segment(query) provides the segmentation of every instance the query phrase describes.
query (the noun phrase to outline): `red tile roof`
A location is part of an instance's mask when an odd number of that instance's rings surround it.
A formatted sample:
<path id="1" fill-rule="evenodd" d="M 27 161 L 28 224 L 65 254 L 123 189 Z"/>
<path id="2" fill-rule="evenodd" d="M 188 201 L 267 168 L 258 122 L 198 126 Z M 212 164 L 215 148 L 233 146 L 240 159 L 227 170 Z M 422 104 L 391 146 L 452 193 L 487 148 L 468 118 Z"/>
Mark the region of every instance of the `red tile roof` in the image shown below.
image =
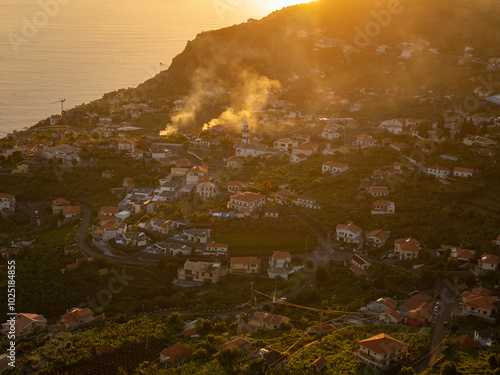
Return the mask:
<path id="1" fill-rule="evenodd" d="M 480 347 L 480 343 L 468 335 L 464 335 L 456 338 L 459 345 L 463 348 L 476 348 Z"/>
<path id="2" fill-rule="evenodd" d="M 243 202 L 247 202 L 249 203 L 257 201 L 266 197 L 263 195 L 258 193 L 248 192 L 243 192 L 245 193 L 236 194 L 232 196 L 231 195 L 231 200 L 235 200 Z"/>
<path id="3" fill-rule="evenodd" d="M 81 211 L 81 208 L 78 206 L 65 206 L 63 210 L 63 215 L 80 215 Z"/>
<path id="4" fill-rule="evenodd" d="M 353 264 L 353 265 L 350 266 L 351 271 L 353 271 L 356 276 L 360 276 L 365 274 L 368 272 L 364 270 Z"/>
<path id="5" fill-rule="evenodd" d="M 238 337 L 234 339 L 225 343 L 226 344 L 221 345 L 221 349 L 234 349 L 238 348 L 238 349 L 250 343 L 249 341 L 243 338 L 239 337 Z"/>
<path id="6" fill-rule="evenodd" d="M 240 265 L 240 264 L 247 265 L 259 264 L 262 262 L 256 257 L 231 257 L 230 260 L 231 264 Z"/>
<path id="7" fill-rule="evenodd" d="M 481 257 L 481 261 L 482 263 L 491 264 L 498 264 L 499 262 L 499 257 L 495 255 L 491 254 L 483 254 Z"/>
<path id="8" fill-rule="evenodd" d="M 291 254 L 288 252 L 274 251 L 271 257 L 272 258 L 276 260 L 279 259 L 284 259 L 291 258 Z"/>
<path id="9" fill-rule="evenodd" d="M 336 227 L 337 230 L 348 230 L 356 234 L 362 231 L 363 230 L 359 227 L 353 224 L 343 225 L 345 224 L 338 224 Z"/>
<path id="10" fill-rule="evenodd" d="M 160 352 L 160 358 L 165 357 L 169 357 L 163 363 L 168 363 L 175 366 L 176 365 L 183 362 L 189 358 L 194 351 L 190 348 L 181 344 L 182 343 L 177 343 Z"/>
<path id="11" fill-rule="evenodd" d="M 413 310 L 417 308 L 423 303 L 429 301 L 431 297 L 427 295 L 419 293 L 413 296 L 402 304 L 401 303 L 400 310 L 405 310 L 409 311 Z"/>
<path id="12" fill-rule="evenodd" d="M 331 167 L 343 169 L 343 168 L 348 167 L 348 165 L 344 163 L 337 162 L 331 161 L 329 161 L 322 164 Z"/>
<path id="13" fill-rule="evenodd" d="M 418 252 L 420 248 L 420 242 L 414 238 L 409 237 L 411 238 L 407 238 L 397 239 L 394 242 L 395 245 L 398 244 L 400 245 L 401 251 L 405 251 Z"/>
<path id="14" fill-rule="evenodd" d="M 359 342 L 359 344 L 376 353 L 380 355 L 390 354 L 396 352 L 400 349 L 407 352 L 406 344 L 384 333 L 380 334 Z"/>
<path id="15" fill-rule="evenodd" d="M 59 198 L 52 201 L 52 206 L 68 206 L 70 205 L 70 201 L 67 200 L 62 198 Z"/>

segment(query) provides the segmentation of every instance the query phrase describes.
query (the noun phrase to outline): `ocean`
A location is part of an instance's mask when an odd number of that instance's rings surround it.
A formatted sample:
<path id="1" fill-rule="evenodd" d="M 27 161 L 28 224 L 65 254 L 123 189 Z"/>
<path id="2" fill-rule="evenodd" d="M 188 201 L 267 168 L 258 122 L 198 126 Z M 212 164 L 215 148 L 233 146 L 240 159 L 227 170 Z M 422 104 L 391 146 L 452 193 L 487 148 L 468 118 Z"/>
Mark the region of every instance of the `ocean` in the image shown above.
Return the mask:
<path id="1" fill-rule="evenodd" d="M 245 22 L 249 18 L 261 18 L 272 11 L 301 1 L 229 0 L 146 0 L 141 2 L 132 0 L 3 0 L 0 6 L 0 138 L 15 130 L 22 130 L 53 114 L 60 114 L 60 103 L 53 103 L 64 98 L 64 109 L 100 98 L 104 93 L 126 87 L 134 87 L 168 67 L 172 59 L 183 50 L 188 40 L 193 40 L 198 33 Z"/>

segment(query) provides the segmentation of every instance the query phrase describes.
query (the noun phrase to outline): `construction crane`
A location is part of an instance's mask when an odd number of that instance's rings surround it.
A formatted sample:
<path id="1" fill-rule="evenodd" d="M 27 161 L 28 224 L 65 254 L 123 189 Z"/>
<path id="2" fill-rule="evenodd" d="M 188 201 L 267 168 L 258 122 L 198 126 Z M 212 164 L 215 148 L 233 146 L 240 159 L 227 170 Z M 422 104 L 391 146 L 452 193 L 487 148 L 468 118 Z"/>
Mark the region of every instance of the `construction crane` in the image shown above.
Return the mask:
<path id="1" fill-rule="evenodd" d="M 63 114 L 63 104 L 66 99 L 61 99 L 63 100 L 60 100 L 49 104 L 55 104 L 60 102 L 61 104 L 61 117 Z"/>

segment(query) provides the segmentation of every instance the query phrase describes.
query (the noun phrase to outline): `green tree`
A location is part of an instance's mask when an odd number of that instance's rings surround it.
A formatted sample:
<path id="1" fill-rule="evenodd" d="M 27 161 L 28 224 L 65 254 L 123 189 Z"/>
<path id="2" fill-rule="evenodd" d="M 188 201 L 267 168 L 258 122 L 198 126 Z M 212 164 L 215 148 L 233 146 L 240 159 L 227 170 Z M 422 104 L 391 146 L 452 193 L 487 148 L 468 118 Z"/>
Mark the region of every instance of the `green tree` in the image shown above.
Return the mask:
<path id="1" fill-rule="evenodd" d="M 422 123 L 420 126 L 419 131 L 419 135 L 424 138 L 428 138 L 429 136 L 428 127 L 427 123 Z"/>
<path id="2" fill-rule="evenodd" d="M 183 315 L 177 312 L 173 312 L 175 313 L 170 314 L 167 319 L 167 324 L 171 326 L 172 327 L 177 328 L 181 327 L 184 323 L 184 320 Z"/>
<path id="3" fill-rule="evenodd" d="M 153 363 L 147 361 L 140 364 L 140 366 L 136 369 L 135 374 L 138 375 L 158 375 L 162 374 L 161 370 Z"/>
<path id="4" fill-rule="evenodd" d="M 497 368 L 499 364 L 497 360 L 497 358 L 495 354 L 491 354 L 488 358 L 488 362 L 491 368 L 493 369 Z"/>
<path id="5" fill-rule="evenodd" d="M 315 277 L 316 284 L 319 286 L 323 286 L 328 284 L 329 282 L 330 277 L 329 273 L 325 267 L 321 265 L 316 268 Z"/>
<path id="6" fill-rule="evenodd" d="M 209 356 L 209 355 L 208 351 L 204 348 L 198 348 L 193 352 L 192 357 L 195 360 L 203 360 L 208 358 Z"/>
<path id="7" fill-rule="evenodd" d="M 266 180 L 263 181 L 261 185 L 262 189 L 264 192 L 265 193 L 266 193 L 271 189 L 272 185 L 270 181 L 266 179 Z"/>
<path id="8" fill-rule="evenodd" d="M 446 362 L 444 362 L 441 367 L 441 374 L 444 375 L 455 375 L 456 373 L 456 366 L 454 362 L 448 361 Z"/>
<path id="9" fill-rule="evenodd" d="M 400 371 L 399 370 L 399 375 L 415 375 L 416 373 L 414 369 L 410 367 L 402 367 Z"/>

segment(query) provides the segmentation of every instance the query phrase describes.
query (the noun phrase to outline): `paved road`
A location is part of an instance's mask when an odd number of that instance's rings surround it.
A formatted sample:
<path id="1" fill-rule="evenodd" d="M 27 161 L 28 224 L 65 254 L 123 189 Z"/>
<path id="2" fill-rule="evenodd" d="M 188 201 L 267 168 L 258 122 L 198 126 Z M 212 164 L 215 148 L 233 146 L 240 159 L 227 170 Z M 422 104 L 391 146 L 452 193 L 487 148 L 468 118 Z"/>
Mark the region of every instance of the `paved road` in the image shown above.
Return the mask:
<path id="1" fill-rule="evenodd" d="M 22 208 L 26 208 L 29 214 L 31 223 L 34 229 L 37 230 L 41 228 L 43 224 L 43 218 L 41 214 L 39 208 L 41 204 L 48 203 L 49 202 L 25 202 L 27 203 L 22 203 Z"/>
<path id="2" fill-rule="evenodd" d="M 124 257 L 112 256 L 106 255 L 94 249 L 93 247 L 89 246 L 85 240 L 88 228 L 89 228 L 91 220 L 91 209 L 87 206 L 83 204 L 83 211 L 84 215 L 82 219 L 80 227 L 77 234 L 77 239 L 76 241 L 82 252 L 89 256 L 96 256 L 103 257 L 109 260 L 120 264 L 137 265 L 155 265 L 157 262 L 157 260 L 151 260 L 141 259 L 142 254 L 141 253 L 133 255 L 129 257 Z"/>
<path id="3" fill-rule="evenodd" d="M 299 257 L 312 259 L 314 263 L 326 263 L 330 260 L 342 261 L 343 260 L 348 259 L 354 254 L 346 252 L 339 251 L 337 244 L 330 243 L 327 236 L 322 229 L 318 228 L 313 222 L 293 207 L 289 207 L 292 214 L 308 226 L 311 232 L 312 233 L 317 235 L 318 241 L 318 247 L 313 253 L 298 254 Z"/>
<path id="4" fill-rule="evenodd" d="M 437 282 L 436 289 L 439 293 L 440 297 L 439 301 L 440 305 L 435 324 L 434 330 L 431 339 L 429 355 L 413 367 L 417 373 L 421 373 L 431 366 L 441 355 L 441 343 L 449 332 L 451 326 L 452 312 L 454 307 L 455 295 L 453 287 L 442 282 Z M 446 327 L 442 324 L 446 321 L 450 324 Z"/>

